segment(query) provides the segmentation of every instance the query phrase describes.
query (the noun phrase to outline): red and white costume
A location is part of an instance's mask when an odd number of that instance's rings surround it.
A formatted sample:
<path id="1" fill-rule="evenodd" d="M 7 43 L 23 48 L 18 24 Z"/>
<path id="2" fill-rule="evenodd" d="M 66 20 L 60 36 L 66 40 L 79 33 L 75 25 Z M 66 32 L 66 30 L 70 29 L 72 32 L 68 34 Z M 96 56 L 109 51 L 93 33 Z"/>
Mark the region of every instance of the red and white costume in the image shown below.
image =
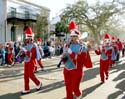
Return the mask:
<path id="1" fill-rule="evenodd" d="M 95 53 L 98 55 L 100 55 L 100 73 L 101 83 L 104 83 L 105 81 L 105 75 L 107 80 L 109 76 L 109 66 L 111 65 L 111 61 L 115 59 L 117 57 L 114 57 L 114 50 L 112 46 L 110 45 L 111 41 L 111 38 L 109 34 L 105 34 L 103 39 L 104 41 L 104 45 L 103 45 L 99 48 L 95 50 Z"/>
<path id="2" fill-rule="evenodd" d="M 112 37 L 112 46 L 114 50 L 115 55 L 116 59 L 119 52 L 119 49 L 117 43 L 116 45 L 117 38 L 113 36 Z M 111 63 L 113 63 L 109 66 L 113 67 L 111 66 L 116 63 L 114 62 L 117 60 L 112 60 Z"/>
<path id="3" fill-rule="evenodd" d="M 7 44 L 9 45 L 8 48 L 8 63 L 9 65 L 13 65 L 14 64 L 13 60 L 14 52 L 14 47 L 12 42 L 11 41 Z"/>
<path id="4" fill-rule="evenodd" d="M 44 54 L 41 46 L 42 40 L 43 39 L 39 38 L 37 40 L 38 47 L 40 54 L 41 58 L 38 58 L 37 61 L 39 65 L 41 68 L 41 70 L 45 70 L 44 69 L 42 62 L 42 58 L 43 54 Z"/>
<path id="5" fill-rule="evenodd" d="M 64 73 L 64 78 L 66 89 L 66 99 L 73 99 L 73 92 L 76 95 L 77 99 L 81 99 L 80 98 L 82 95 L 82 93 L 80 89 L 80 83 L 83 76 L 84 76 L 83 67 L 87 67 L 88 68 L 92 67 L 92 64 L 90 56 L 88 51 L 85 47 L 85 46 L 80 45 L 79 42 L 76 41 L 75 43 L 66 44 L 64 48 L 64 53 L 62 54 L 66 57 L 61 59 L 63 60 L 65 65 L 63 73 Z M 69 26 L 71 32 L 70 36 L 78 36 L 79 34 L 78 29 L 77 31 L 76 25 L 74 21 L 72 21 Z"/>
<path id="6" fill-rule="evenodd" d="M 23 94 L 30 92 L 30 88 L 29 84 L 30 78 L 36 85 L 38 90 L 39 88 L 40 90 L 41 84 L 39 80 L 38 80 L 34 74 L 34 70 L 36 65 L 36 52 L 37 54 L 36 49 L 34 45 L 31 40 L 32 40 L 33 36 L 33 33 L 30 27 L 29 27 L 25 30 L 26 38 L 28 41 L 27 40 L 27 45 L 25 51 L 26 57 L 25 55 L 24 68 L 24 91 L 22 91 L 22 95 Z"/>

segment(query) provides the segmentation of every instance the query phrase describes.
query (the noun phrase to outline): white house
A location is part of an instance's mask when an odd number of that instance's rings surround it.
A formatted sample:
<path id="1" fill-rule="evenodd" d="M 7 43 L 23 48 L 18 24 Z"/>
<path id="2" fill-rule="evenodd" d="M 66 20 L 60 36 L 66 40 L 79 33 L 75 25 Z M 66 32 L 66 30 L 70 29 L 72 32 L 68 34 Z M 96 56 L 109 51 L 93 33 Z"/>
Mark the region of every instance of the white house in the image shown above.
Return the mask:
<path id="1" fill-rule="evenodd" d="M 0 0 L 0 14 L 1 12 L 0 19 L 0 42 L 5 42 L 9 40 L 16 41 L 23 41 L 24 37 L 24 28 L 25 30 L 26 26 L 29 26 L 29 24 L 32 28 L 34 33 L 35 29 L 35 24 L 37 20 L 37 16 L 39 15 L 42 10 L 43 10 L 44 13 L 45 9 L 49 14 L 50 10 L 48 8 L 38 5 L 34 4 L 29 1 L 23 0 Z"/>

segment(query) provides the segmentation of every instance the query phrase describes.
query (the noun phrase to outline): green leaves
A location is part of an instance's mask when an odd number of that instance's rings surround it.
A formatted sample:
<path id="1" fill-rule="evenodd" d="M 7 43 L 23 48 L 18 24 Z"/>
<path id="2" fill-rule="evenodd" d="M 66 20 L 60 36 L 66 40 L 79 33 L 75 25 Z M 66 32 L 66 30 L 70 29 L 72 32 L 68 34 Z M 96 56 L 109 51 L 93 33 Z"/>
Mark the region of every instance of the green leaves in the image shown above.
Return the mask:
<path id="1" fill-rule="evenodd" d="M 108 22 L 109 22 L 111 18 L 115 20 L 115 16 L 120 14 L 120 13 L 124 11 L 123 8 L 125 9 L 124 6 L 121 5 L 118 1 L 114 1 L 106 3 L 103 3 L 103 4 L 99 2 L 99 1 L 92 5 L 89 5 L 87 1 L 85 0 L 81 0 L 76 3 L 77 4 L 72 5 L 68 5 L 65 9 L 61 15 L 62 17 L 62 21 L 67 21 L 69 23 L 72 19 L 76 21 L 76 22 L 81 28 L 80 28 L 81 32 L 86 31 L 90 33 L 90 35 L 94 35 L 90 37 L 94 37 L 94 39 L 100 41 L 101 37 L 100 31 L 101 32 L 109 27 L 112 24 L 108 24 Z M 81 27 L 86 27 L 88 28 L 83 28 Z M 115 22 L 114 24 L 116 24 Z M 103 32 L 102 34 L 104 34 Z"/>
<path id="2" fill-rule="evenodd" d="M 36 33 L 37 31 L 36 36 L 36 38 L 41 37 L 45 40 L 46 38 L 47 40 L 48 32 L 48 27 L 49 23 L 48 19 L 49 15 L 47 11 L 44 11 L 42 10 L 40 15 L 38 16 L 36 26 L 36 31 L 37 29 Z"/>
<path id="3" fill-rule="evenodd" d="M 65 33 L 63 34 L 68 33 L 68 28 L 67 24 L 61 21 L 61 22 L 56 23 L 55 28 L 55 33 L 58 35 L 62 33 Z"/>

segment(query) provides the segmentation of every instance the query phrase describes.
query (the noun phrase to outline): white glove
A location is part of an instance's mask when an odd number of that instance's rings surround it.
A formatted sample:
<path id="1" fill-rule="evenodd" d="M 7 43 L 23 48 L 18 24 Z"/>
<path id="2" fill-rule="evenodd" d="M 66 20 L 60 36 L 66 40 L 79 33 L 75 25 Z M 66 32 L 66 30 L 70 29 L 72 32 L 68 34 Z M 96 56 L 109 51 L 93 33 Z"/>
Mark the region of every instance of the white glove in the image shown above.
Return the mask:
<path id="1" fill-rule="evenodd" d="M 67 51 L 70 55 L 72 52 L 72 51 L 69 47 Z"/>
<path id="2" fill-rule="evenodd" d="M 100 44 L 99 48 L 101 52 L 102 50 L 102 46 Z"/>
<path id="3" fill-rule="evenodd" d="M 96 43 L 94 47 L 97 48 L 98 48 L 98 45 Z"/>
<path id="4" fill-rule="evenodd" d="M 25 52 L 27 51 L 26 48 L 22 47 L 21 50 Z"/>

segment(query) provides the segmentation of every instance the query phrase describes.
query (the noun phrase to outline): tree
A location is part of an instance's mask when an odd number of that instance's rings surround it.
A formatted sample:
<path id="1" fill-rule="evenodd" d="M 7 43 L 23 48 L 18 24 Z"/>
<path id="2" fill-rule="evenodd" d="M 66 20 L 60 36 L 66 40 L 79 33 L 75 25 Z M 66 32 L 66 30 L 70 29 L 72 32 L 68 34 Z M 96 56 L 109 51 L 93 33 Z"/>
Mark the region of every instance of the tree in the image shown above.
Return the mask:
<path id="1" fill-rule="evenodd" d="M 77 3 L 73 5 L 69 5 L 66 7 L 61 15 L 62 17 L 61 19 L 65 21 L 75 20 L 78 25 L 83 25 L 85 26 L 87 30 L 83 30 L 85 31 L 89 31 L 91 36 L 94 37 L 95 41 L 96 39 L 98 44 L 99 43 L 101 36 L 101 32 L 104 30 L 106 30 L 106 27 L 111 24 L 108 24 L 108 23 L 111 18 L 114 17 L 119 14 L 122 14 L 123 10 L 124 12 L 122 4 L 117 1 L 114 0 L 111 2 L 101 4 L 98 0 L 95 5 L 89 5 L 86 0 L 81 0 L 77 2 Z"/>
<path id="2" fill-rule="evenodd" d="M 63 36 L 65 33 L 68 33 L 68 27 L 67 27 L 67 24 L 62 21 L 55 24 L 55 33 L 57 36 L 61 36 L 62 35 Z M 62 34 L 63 34 L 63 35 Z"/>
<path id="3" fill-rule="evenodd" d="M 49 13 L 46 11 L 44 11 L 42 10 L 40 15 L 38 16 L 36 26 L 36 31 L 37 29 L 36 33 L 37 31 L 36 38 L 42 37 L 40 38 L 43 38 L 45 41 L 48 37 L 48 27 L 49 23 L 48 19 Z"/>

